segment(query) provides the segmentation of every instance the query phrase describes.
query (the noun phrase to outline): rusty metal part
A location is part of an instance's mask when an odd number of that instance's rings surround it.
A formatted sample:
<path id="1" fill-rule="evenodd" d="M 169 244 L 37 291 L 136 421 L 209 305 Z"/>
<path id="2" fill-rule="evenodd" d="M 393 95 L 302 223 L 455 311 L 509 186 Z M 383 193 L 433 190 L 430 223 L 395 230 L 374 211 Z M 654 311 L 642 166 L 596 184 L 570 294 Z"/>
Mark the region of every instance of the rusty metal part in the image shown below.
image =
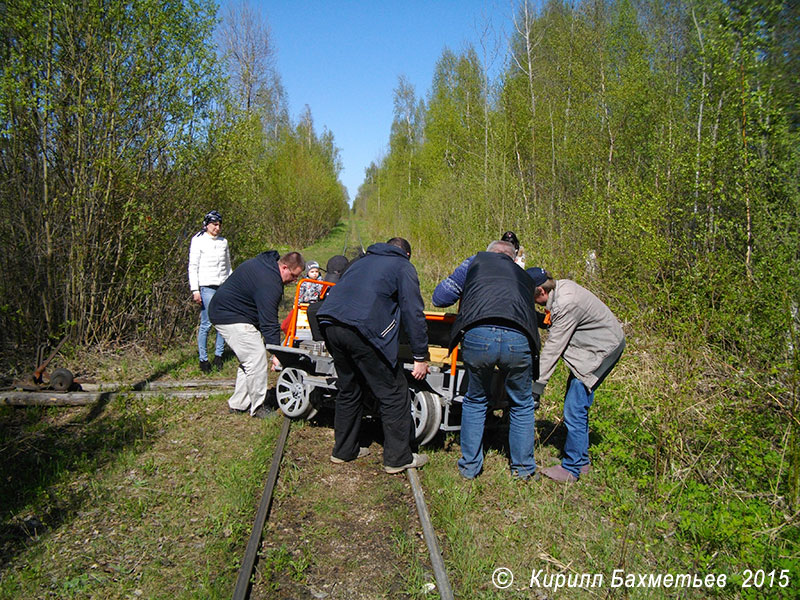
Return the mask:
<path id="1" fill-rule="evenodd" d="M 50 376 L 50 386 L 55 390 L 64 392 L 69 391 L 73 384 L 74 380 L 74 376 L 72 372 L 64 368 L 58 368 L 53 371 Z"/>
<path id="2" fill-rule="evenodd" d="M 37 366 L 33 374 L 33 382 L 40 385 L 43 381 L 43 375 L 47 367 L 66 341 L 68 336 L 65 335 L 56 346 L 49 356 Z M 41 346 L 37 353 L 37 362 L 39 362 L 43 353 L 43 349 Z"/>

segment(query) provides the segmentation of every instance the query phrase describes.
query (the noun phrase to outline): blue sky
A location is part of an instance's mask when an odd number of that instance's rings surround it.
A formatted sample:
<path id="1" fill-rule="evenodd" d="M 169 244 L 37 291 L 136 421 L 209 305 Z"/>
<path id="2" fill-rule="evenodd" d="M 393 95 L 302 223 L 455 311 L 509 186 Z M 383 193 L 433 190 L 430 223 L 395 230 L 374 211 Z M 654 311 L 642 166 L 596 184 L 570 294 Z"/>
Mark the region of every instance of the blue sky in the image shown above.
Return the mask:
<path id="1" fill-rule="evenodd" d="M 310 107 L 317 133 L 326 128 L 333 133 L 344 166 L 339 178 L 348 189 L 352 202 L 364 177 L 364 171 L 373 160 L 377 163 L 387 150 L 393 114 L 393 94 L 401 74 L 415 86 L 417 97 L 425 98 L 429 91 L 435 65 L 445 47 L 459 53 L 470 42 L 481 55 L 481 32 L 490 20 L 496 32 L 492 44 L 500 44 L 498 67 L 508 45 L 501 29 L 509 30 L 513 0 L 414 0 L 396 1 L 374 0 L 249 0 L 249 5 L 266 19 L 277 51 L 277 67 L 288 96 L 292 119 L 296 121 L 306 104 Z"/>

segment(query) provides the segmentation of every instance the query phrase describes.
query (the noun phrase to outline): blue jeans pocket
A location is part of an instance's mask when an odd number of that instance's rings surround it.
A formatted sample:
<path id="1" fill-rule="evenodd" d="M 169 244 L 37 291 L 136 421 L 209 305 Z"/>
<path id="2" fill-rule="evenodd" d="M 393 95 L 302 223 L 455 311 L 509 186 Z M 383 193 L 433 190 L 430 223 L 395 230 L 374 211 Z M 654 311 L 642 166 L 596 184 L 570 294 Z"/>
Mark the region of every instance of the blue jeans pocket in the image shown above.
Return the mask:
<path id="1" fill-rule="evenodd" d="M 473 340 L 464 339 L 462 342 L 462 351 L 481 352 L 487 352 L 489 349 L 489 343 L 477 342 Z"/>
<path id="2" fill-rule="evenodd" d="M 509 352 L 513 354 L 530 354 L 530 348 L 528 344 L 521 345 L 519 344 L 510 344 L 507 346 Z"/>

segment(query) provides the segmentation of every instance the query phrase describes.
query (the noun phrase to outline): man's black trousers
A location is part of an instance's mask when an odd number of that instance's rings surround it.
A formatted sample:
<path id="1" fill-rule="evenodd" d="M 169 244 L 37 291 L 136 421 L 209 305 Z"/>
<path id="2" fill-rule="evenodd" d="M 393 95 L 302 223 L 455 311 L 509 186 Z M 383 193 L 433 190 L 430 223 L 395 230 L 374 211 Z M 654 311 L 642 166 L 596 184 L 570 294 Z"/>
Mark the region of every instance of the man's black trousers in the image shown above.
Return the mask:
<path id="1" fill-rule="evenodd" d="M 363 410 L 364 391 L 369 390 L 377 400 L 384 434 L 384 466 L 403 466 L 413 461 L 411 443 L 414 438 L 414 427 L 410 409 L 408 386 L 402 367 L 399 363 L 394 367 L 353 327 L 331 324 L 325 327 L 324 334 L 328 350 L 333 358 L 337 376 L 337 396 L 334 423 L 335 443 L 332 455 L 345 461 L 357 458 L 359 449 L 359 433 Z"/>

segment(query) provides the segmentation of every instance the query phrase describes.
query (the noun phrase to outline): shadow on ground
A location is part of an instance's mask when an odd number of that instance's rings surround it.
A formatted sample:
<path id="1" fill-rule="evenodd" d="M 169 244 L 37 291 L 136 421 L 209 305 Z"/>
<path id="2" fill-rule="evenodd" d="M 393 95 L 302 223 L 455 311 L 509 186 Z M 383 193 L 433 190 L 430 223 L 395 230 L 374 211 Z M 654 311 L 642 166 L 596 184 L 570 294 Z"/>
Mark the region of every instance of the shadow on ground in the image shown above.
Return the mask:
<path id="1" fill-rule="evenodd" d="M 92 472 L 113 461 L 119 453 L 134 446 L 140 451 L 152 444 L 161 427 L 155 415 L 129 408 L 127 402 L 121 411 L 107 411 L 111 396 L 105 393 L 95 404 L 88 407 L 0 407 L 0 507 L 0 569 L 31 544 L 39 535 L 59 528 L 86 502 L 87 496 L 86 486 L 58 487 L 65 477 L 74 478 L 76 472 Z M 190 358 L 186 356 L 160 368 L 145 379 L 132 385 L 133 390 L 142 390 L 148 382 L 159 378 Z"/>
<path id="2" fill-rule="evenodd" d="M 487 417 L 484 438 L 484 451 L 495 450 L 507 457 L 510 456 L 508 444 L 508 422 L 506 414 L 490 413 Z M 535 423 L 537 453 L 541 447 L 553 447 L 562 455 L 566 436 L 566 427 L 561 420 L 554 422 L 548 419 L 537 419 Z M 360 433 L 360 446 L 369 446 L 373 441 L 383 446 L 383 434 L 379 418 L 365 412 Z M 424 448 L 428 451 L 444 450 L 450 451 L 454 443 L 458 443 L 458 433 L 448 438 L 445 433 L 440 431 Z M 334 429 L 334 408 L 322 407 L 309 422 L 310 426 Z M 602 443 L 602 436 L 590 428 L 590 447 Z M 277 407 L 274 397 L 274 389 L 272 389 L 272 407 Z M 453 422 L 458 423 L 458 412 Z"/>

